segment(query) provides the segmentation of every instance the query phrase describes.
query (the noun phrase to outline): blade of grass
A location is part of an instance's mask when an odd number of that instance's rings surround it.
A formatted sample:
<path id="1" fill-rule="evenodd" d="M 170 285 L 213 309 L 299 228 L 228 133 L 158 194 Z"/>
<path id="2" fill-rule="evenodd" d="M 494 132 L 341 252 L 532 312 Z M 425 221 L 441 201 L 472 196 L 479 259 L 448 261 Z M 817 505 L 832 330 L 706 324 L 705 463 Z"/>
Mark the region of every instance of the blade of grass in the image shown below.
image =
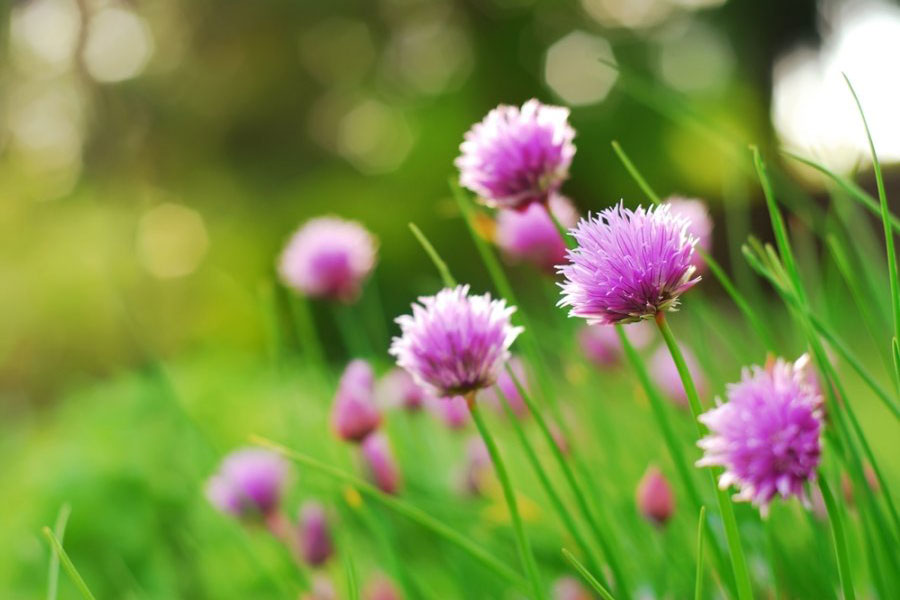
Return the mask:
<path id="1" fill-rule="evenodd" d="M 456 530 L 432 517 L 420 509 L 400 499 L 385 493 L 368 483 L 348 473 L 260 436 L 251 434 L 250 441 L 255 444 L 271 450 L 300 465 L 352 486 L 362 494 L 403 516 L 457 547 L 481 564 L 503 579 L 521 588 L 526 584 L 517 573 Z"/>
<path id="2" fill-rule="evenodd" d="M 425 251 L 438 271 L 442 279 L 444 285 L 451 288 L 456 286 L 457 282 L 450 272 L 448 267 L 429 241 L 414 223 L 409 223 L 408 226 L 411 231 Z"/>
<path id="3" fill-rule="evenodd" d="M 701 600 L 702 596 L 703 570 L 704 534 L 704 528 L 706 521 L 705 517 L 706 511 L 705 506 L 701 506 L 699 516 L 697 532 L 697 552 L 695 584 L 695 592 L 694 596 L 695 600 Z"/>
<path id="4" fill-rule="evenodd" d="M 820 473 L 819 480 L 819 485 L 826 507 L 831 525 L 833 542 L 838 564 L 838 573 L 845 600 L 854 600 L 855 594 L 851 578 L 851 569 L 844 525 L 833 495 L 824 477 Z"/>
<path id="5" fill-rule="evenodd" d="M 53 553 L 58 557 L 71 580 L 84 599 L 89 600 L 95 600 L 94 596 L 81 576 L 61 544 L 49 527 L 42 527 L 43 534 L 51 546 Z"/>
<path id="6" fill-rule="evenodd" d="M 58 552 L 52 552 L 49 563 L 47 600 L 56 600 L 58 592 L 59 565 L 60 561 Z M 61 506 L 54 525 L 54 535 L 61 545 L 63 543 L 66 525 L 71 511 L 70 504 L 66 503 Z"/>
<path id="7" fill-rule="evenodd" d="M 349 600 L 359 600 L 360 596 L 355 567 L 352 556 L 347 548 L 344 548 L 343 553 L 347 591 Z"/>
<path id="8" fill-rule="evenodd" d="M 562 553 L 565 558 L 579 573 L 592 588 L 596 592 L 605 600 L 615 600 L 611 594 L 567 549 L 563 548 Z"/>

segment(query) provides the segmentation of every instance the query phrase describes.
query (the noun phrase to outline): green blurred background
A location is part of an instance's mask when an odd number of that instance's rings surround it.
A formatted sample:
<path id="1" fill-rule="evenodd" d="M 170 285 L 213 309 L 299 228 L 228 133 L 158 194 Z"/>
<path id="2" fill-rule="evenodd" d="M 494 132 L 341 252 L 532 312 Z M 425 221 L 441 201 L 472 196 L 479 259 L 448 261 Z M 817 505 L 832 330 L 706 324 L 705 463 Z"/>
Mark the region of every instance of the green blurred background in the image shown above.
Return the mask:
<path id="1" fill-rule="evenodd" d="M 770 153 L 782 142 L 847 173 L 860 167 L 869 179 L 857 116 L 835 75 L 844 68 L 856 82 L 885 162 L 898 159 L 897 84 L 881 71 L 898 53 L 900 13 L 894 4 L 800 0 L 442 0 L 190 0 L 16 0 L 0 6 L 0 282 L 0 450 L 3 461 L 0 584 L 4 597 L 34 597 L 44 584 L 46 554 L 36 528 L 52 521 L 63 500 L 75 507 L 69 542 L 109 598 L 142 588 L 147 596 L 226 597 L 259 578 L 240 556 L 226 564 L 238 566 L 220 581 L 220 554 L 240 553 L 221 528 L 201 526 L 222 519 L 204 506 L 198 486 L 219 455 L 253 430 L 320 436 L 326 403 L 299 404 L 298 380 L 265 368 L 269 345 L 265 306 L 280 294 L 273 286 L 273 261 L 289 233 L 310 216 L 332 212 L 364 222 L 380 239 L 380 266 L 374 278 L 386 317 L 402 312 L 415 294 L 433 289 L 436 278 L 406 227 L 414 220 L 452 260 L 456 276 L 482 290 L 490 285 L 446 188 L 464 130 L 498 103 L 520 103 L 529 98 L 571 106 L 578 151 L 565 191 L 583 211 L 642 198 L 608 144 L 618 139 L 657 190 L 707 198 L 717 222 L 715 253 L 742 285 L 758 289 L 735 248 L 749 229 L 768 236 L 755 182 L 701 130 L 656 111 L 654 99 L 677 97 L 733 139 L 758 144 Z M 822 182 L 799 171 L 797 185 L 822 199 Z M 329 397 L 328 389 L 302 379 L 307 394 Z M 342 359 L 341 345 L 325 334 L 335 364 Z M 598 56 L 622 64 L 621 74 L 599 61 Z M 319 313 L 326 333 L 334 325 Z"/>

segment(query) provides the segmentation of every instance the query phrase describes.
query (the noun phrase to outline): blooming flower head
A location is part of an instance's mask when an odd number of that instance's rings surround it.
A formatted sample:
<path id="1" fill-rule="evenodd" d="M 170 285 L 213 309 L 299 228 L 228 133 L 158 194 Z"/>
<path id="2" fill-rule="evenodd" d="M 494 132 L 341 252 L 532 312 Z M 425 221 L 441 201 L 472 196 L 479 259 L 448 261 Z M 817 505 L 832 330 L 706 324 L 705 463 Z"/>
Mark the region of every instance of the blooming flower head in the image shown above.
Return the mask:
<path id="1" fill-rule="evenodd" d="M 410 374 L 404 369 L 396 367 L 383 377 L 380 383 L 380 394 L 389 405 L 399 406 L 410 411 L 416 411 L 422 408 L 430 396 L 427 390 L 415 382 Z"/>
<path id="2" fill-rule="evenodd" d="M 466 400 L 463 396 L 451 396 L 453 397 L 435 398 L 430 398 L 426 405 L 431 413 L 435 415 L 442 423 L 452 430 L 459 430 L 464 428 L 468 424 L 470 417 L 468 406 Z"/>
<path id="3" fill-rule="evenodd" d="M 505 368 L 499 375 L 495 386 L 484 390 L 484 396 L 501 414 L 505 414 L 505 410 L 500 403 L 504 401 L 508 404 L 514 415 L 520 419 L 526 417 L 529 411 L 524 399 L 520 393 L 515 382 Z M 527 390 L 527 381 L 523 365 L 519 357 L 513 357 L 509 362 L 509 366 L 520 384 Z M 499 388 L 500 394 L 495 390 Z"/>
<path id="4" fill-rule="evenodd" d="M 399 469 L 387 438 L 383 433 L 375 432 L 366 437 L 360 446 L 363 460 L 373 481 L 378 488 L 389 494 L 395 494 L 399 489 L 401 481 Z"/>
<path id="5" fill-rule="evenodd" d="M 206 494 L 211 503 L 222 511 L 241 518 L 267 518 L 275 512 L 279 504 L 283 487 L 288 474 L 288 468 L 285 462 L 276 454 L 267 450 L 256 448 L 246 448 L 231 453 L 222 462 L 217 473 L 207 481 Z"/>
<path id="6" fill-rule="evenodd" d="M 555 224 L 548 213 L 548 208 L 564 227 L 573 227 L 578 219 L 577 211 L 569 199 L 558 194 L 552 194 L 546 206 L 540 203 L 532 203 L 521 210 L 505 209 L 498 212 L 496 222 L 495 241 L 505 255 L 514 262 L 528 262 L 545 271 L 552 273 L 556 266 L 564 263 L 566 256 L 566 245 Z"/>
<path id="7" fill-rule="evenodd" d="M 331 420 L 334 431 L 343 439 L 348 441 L 359 442 L 379 426 L 381 419 L 380 412 L 375 402 L 374 391 L 374 374 L 370 365 L 365 360 L 357 359 L 349 363 L 341 377 L 332 408 Z"/>
<path id="8" fill-rule="evenodd" d="M 390 352 L 396 359 L 399 366 L 407 370 L 419 384 L 424 386 L 439 397 L 465 395 L 494 384 L 510 354 L 509 348 L 523 328 L 512 326 L 510 318 L 515 309 L 507 306 L 504 300 L 492 300 L 489 294 L 469 296 L 469 285 L 444 289 L 434 296 L 422 297 L 412 305 L 412 315 L 403 315 L 396 319 L 402 335 L 393 339 Z"/>
<path id="9" fill-rule="evenodd" d="M 484 203 L 491 207 L 521 209 L 533 202 L 545 202 L 550 194 L 558 189 L 568 175 L 569 167 L 576 150 L 572 142 L 575 132 L 568 123 L 569 109 L 545 105 L 532 98 L 521 107 L 500 105 L 467 132 L 460 148 L 461 154 L 454 163 L 460 171 L 460 184 L 479 196 Z"/>
<path id="10" fill-rule="evenodd" d="M 309 220 L 292 236 L 282 253 L 279 265 L 279 274 L 285 284 L 300 293 L 312 297 L 334 299 L 346 302 L 353 301 L 358 295 L 362 284 L 374 268 L 376 260 L 376 240 L 360 223 L 340 219 L 336 217 L 320 217 Z"/>
<path id="11" fill-rule="evenodd" d="M 675 309 L 681 294 L 700 280 L 693 277 L 695 270 L 692 260 L 696 239 L 687 232 L 688 220 L 671 214 L 669 206 L 627 209 L 621 203 L 580 221 L 572 232 L 579 246 L 568 252 L 569 263 L 557 268 L 566 280 L 561 285 L 564 296 L 558 305 L 571 307 L 570 315 L 585 318 L 590 323 L 609 324 L 626 323 L 651 318 L 660 312 Z"/>
<path id="12" fill-rule="evenodd" d="M 653 354 L 650 360 L 650 374 L 655 384 L 665 396 L 679 406 L 685 408 L 690 405 L 684 385 L 675 363 L 667 347 L 661 345 Z M 692 352 L 685 346 L 679 344 L 681 351 L 690 374 L 698 393 L 701 397 L 705 395 L 707 386 L 705 375 L 701 369 L 697 360 Z"/>
<path id="13" fill-rule="evenodd" d="M 325 510 L 323 506 L 315 502 L 307 502 L 301 507 L 299 515 L 299 525 L 298 529 L 300 554 L 309 565 L 316 566 L 323 564 L 333 554 L 334 548 Z"/>
<path id="14" fill-rule="evenodd" d="M 675 503 L 673 491 L 668 481 L 658 468 L 650 465 L 638 485 L 636 493 L 636 500 L 638 508 L 643 516 L 650 521 L 659 526 L 665 525 L 674 512 Z"/>
<path id="15" fill-rule="evenodd" d="M 671 214 L 688 219 L 688 233 L 698 239 L 697 246 L 708 252 L 712 249 L 712 234 L 713 224 L 707 207 L 703 200 L 674 196 L 665 200 L 664 204 L 670 206 Z M 693 263 L 699 271 L 705 269 L 706 263 L 698 254 L 694 254 Z"/>
<path id="16" fill-rule="evenodd" d="M 739 491 L 735 499 L 752 502 L 765 514 L 773 497 L 778 494 L 784 498 L 796 496 L 808 504 L 803 485 L 815 479 L 821 451 L 820 436 L 823 428 L 822 397 L 809 384 L 804 372 L 796 364 L 779 359 L 767 369 L 756 366 L 743 369 L 741 382 L 728 385 L 726 403 L 717 402 L 717 406 L 699 417 L 711 432 L 697 443 L 705 452 L 697 466 L 719 465 L 725 469 L 719 480 L 721 489 L 735 484 Z"/>
<path id="17" fill-rule="evenodd" d="M 617 332 L 614 328 L 601 325 L 585 325 L 578 331 L 578 339 L 579 345 L 586 358 L 599 367 L 609 367 L 615 365 L 620 361 L 623 354 L 623 348 Z M 643 348 L 652 340 L 653 332 L 648 323 L 643 321 L 623 326 L 624 331 L 631 344 L 636 348 Z"/>

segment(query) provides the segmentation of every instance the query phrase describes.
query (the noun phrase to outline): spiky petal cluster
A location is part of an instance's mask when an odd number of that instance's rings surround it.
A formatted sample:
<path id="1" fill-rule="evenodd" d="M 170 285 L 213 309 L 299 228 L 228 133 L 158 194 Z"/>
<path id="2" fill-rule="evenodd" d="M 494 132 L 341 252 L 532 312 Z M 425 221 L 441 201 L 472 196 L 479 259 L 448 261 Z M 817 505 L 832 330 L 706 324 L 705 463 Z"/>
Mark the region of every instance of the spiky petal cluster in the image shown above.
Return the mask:
<path id="1" fill-rule="evenodd" d="M 206 494 L 211 503 L 220 510 L 241 518 L 267 518 L 275 512 L 279 504 L 283 487 L 288 474 L 288 466 L 278 455 L 266 450 L 257 448 L 246 448 L 231 453 L 223 461 L 217 473 L 207 481 Z"/>
<path id="2" fill-rule="evenodd" d="M 506 257 L 515 262 L 528 262 L 540 269 L 552 273 L 556 266 L 565 263 L 566 245 L 555 224 L 548 213 L 548 208 L 562 225 L 573 228 L 578 219 L 578 214 L 572 202 L 567 198 L 558 194 L 552 194 L 546 206 L 539 203 L 533 203 L 521 210 L 508 209 L 499 211 L 496 221 L 495 241 Z"/>
<path id="3" fill-rule="evenodd" d="M 350 302 L 358 296 L 362 284 L 374 268 L 376 260 L 376 240 L 360 223 L 333 217 L 320 217 L 309 220 L 292 236 L 282 253 L 279 264 L 279 274 L 284 284 L 305 295 Z"/>
<path id="4" fill-rule="evenodd" d="M 500 208 L 523 208 L 533 202 L 546 202 L 549 194 L 557 190 L 567 176 L 576 149 L 572 142 L 575 132 L 568 123 L 569 109 L 545 105 L 532 98 L 521 107 L 500 105 L 467 132 L 460 148 L 461 154 L 454 163 L 460 169 L 460 183 L 480 197 L 481 201 L 490 206 Z"/>
<path id="5" fill-rule="evenodd" d="M 670 206 L 671 213 L 685 218 L 689 221 L 688 232 L 698 240 L 697 246 L 708 252 L 712 249 L 712 235 L 713 223 L 707 206 L 702 200 L 673 196 L 665 200 L 665 204 Z M 705 270 L 706 263 L 699 254 L 695 254 L 693 263 L 699 271 Z"/>
<path id="6" fill-rule="evenodd" d="M 611 324 L 632 322 L 652 317 L 659 312 L 675 309 L 681 294 L 700 280 L 693 277 L 695 270 L 692 261 L 696 238 L 687 233 L 688 221 L 672 214 L 667 206 L 627 209 L 620 203 L 580 222 L 572 232 L 579 246 L 568 252 L 569 264 L 557 268 L 566 279 L 562 284 L 563 296 L 559 306 L 571 306 L 570 315 L 585 318 L 590 323 Z"/>
<path id="7" fill-rule="evenodd" d="M 403 335 L 394 338 L 390 350 L 398 365 L 408 371 L 418 383 L 433 391 L 437 397 L 465 395 L 493 384 L 510 355 L 509 348 L 523 328 L 511 325 L 510 317 L 516 308 L 507 306 L 503 300 L 493 300 L 489 294 L 469 296 L 469 285 L 444 289 L 434 296 L 422 297 L 412 305 L 412 315 L 403 315 L 396 319 Z"/>
<path id="8" fill-rule="evenodd" d="M 815 479 L 821 451 L 820 437 L 823 427 L 822 398 L 809 383 L 803 368 L 795 364 L 779 359 L 767 368 L 755 366 L 743 369 L 741 382 L 728 385 L 727 393 L 728 401 L 701 415 L 700 419 L 712 432 L 697 443 L 705 452 L 697 466 L 723 466 L 725 470 L 718 481 L 723 489 L 733 484 L 740 490 L 735 499 L 752 502 L 765 514 L 772 499 L 777 493 L 784 498 L 795 496 L 806 502 L 804 483 Z"/>

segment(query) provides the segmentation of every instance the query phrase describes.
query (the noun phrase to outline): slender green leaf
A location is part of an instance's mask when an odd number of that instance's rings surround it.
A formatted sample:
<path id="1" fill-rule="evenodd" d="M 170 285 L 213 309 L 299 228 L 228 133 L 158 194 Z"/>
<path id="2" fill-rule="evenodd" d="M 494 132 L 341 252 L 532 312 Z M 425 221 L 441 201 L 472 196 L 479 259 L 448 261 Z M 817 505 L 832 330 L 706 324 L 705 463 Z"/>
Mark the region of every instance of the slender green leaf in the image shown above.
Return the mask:
<path id="1" fill-rule="evenodd" d="M 702 596 L 703 570 L 704 532 L 704 526 L 706 522 L 705 516 L 706 512 L 705 506 L 701 506 L 699 516 L 697 532 L 697 556 L 696 565 L 695 588 L 695 592 L 694 596 L 695 600 L 701 600 Z"/>
<path id="2" fill-rule="evenodd" d="M 61 544 L 49 527 L 42 527 L 42 533 L 51 545 L 52 550 L 59 559 L 71 580 L 82 596 L 86 600 L 95 600 L 94 596 L 81 576 Z"/>
<path id="3" fill-rule="evenodd" d="M 571 552 L 564 548 L 563 547 L 562 553 L 565 558 L 579 573 L 590 586 L 605 600 L 614 600 L 614 598 L 611 594 L 574 556 Z"/>
<path id="4" fill-rule="evenodd" d="M 819 480 L 819 485 L 826 507 L 831 525 L 833 542 L 838 563 L 838 572 L 843 594 L 844 600 L 854 600 L 855 596 L 853 585 L 845 530 L 844 525 L 833 495 L 824 477 L 820 473 Z"/>
<path id="5" fill-rule="evenodd" d="M 51 555 L 49 563 L 48 581 L 47 600 L 56 600 L 58 593 L 58 589 L 59 567 L 60 561 L 58 552 L 53 551 Z M 71 512 L 71 506 L 67 503 L 61 506 L 53 529 L 56 539 L 59 540 L 60 545 L 63 544 L 66 525 Z"/>

